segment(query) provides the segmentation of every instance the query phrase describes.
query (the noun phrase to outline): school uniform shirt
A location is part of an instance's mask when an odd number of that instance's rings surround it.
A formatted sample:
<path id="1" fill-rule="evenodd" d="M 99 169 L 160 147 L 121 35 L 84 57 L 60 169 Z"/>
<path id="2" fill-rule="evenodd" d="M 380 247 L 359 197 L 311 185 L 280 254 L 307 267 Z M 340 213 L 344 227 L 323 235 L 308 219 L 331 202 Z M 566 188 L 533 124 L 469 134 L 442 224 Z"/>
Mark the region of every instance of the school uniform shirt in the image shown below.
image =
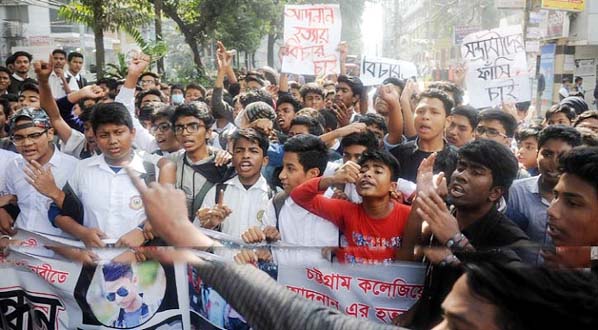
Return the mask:
<path id="1" fill-rule="evenodd" d="M 22 158 L 16 158 L 7 170 L 6 175 L 7 180 L 6 184 L 8 193 L 17 196 L 20 213 L 15 222 L 15 227 L 29 231 L 58 236 L 66 236 L 61 229 L 54 227 L 50 222 L 48 213 L 52 200 L 38 192 L 36 189 L 25 180 L 25 176 L 24 169 L 26 165 L 26 160 Z M 53 154 L 48 163 L 43 166 L 50 166 L 56 185 L 60 188 L 64 187 L 76 168 L 78 160 L 71 156 L 65 154 L 55 148 Z"/>
<path id="2" fill-rule="evenodd" d="M 14 152 L 6 150 L 0 149 L 0 196 L 8 195 L 9 194 L 6 187 L 7 180 L 8 176 L 7 177 L 7 172 L 9 168 L 15 165 L 15 159 L 20 158 L 20 155 Z"/>
<path id="3" fill-rule="evenodd" d="M 71 129 L 71 135 L 68 140 L 64 143 L 60 141 L 61 150 L 65 153 L 74 157 L 78 159 L 85 159 L 94 156 L 98 154 L 95 150 L 87 150 L 87 141 L 84 134 L 74 129 Z"/>
<path id="4" fill-rule="evenodd" d="M 73 191 L 79 198 L 84 208 L 84 226 L 90 228 L 98 228 L 106 234 L 108 239 L 117 239 L 134 229 L 145 221 L 146 216 L 140 194 L 123 168 L 115 172 L 106 162 L 103 155 L 99 155 L 80 161 L 72 176 L 68 182 Z M 141 176 L 146 173 L 141 156 L 136 153 L 129 165 L 135 173 Z"/>
<path id="5" fill-rule="evenodd" d="M 68 82 L 72 92 L 80 89 L 86 86 L 87 84 L 87 80 L 79 73 L 75 75 L 73 75 L 68 69 L 65 73 Z M 74 81 L 74 84 L 71 82 Z"/>
<path id="6" fill-rule="evenodd" d="M 115 102 L 122 103 L 126 107 L 130 114 L 132 118 L 133 125 L 136 131 L 134 142 L 135 147 L 146 151 L 151 153 L 159 149 L 159 147 L 156 141 L 155 136 L 150 133 L 141 123 L 138 119 L 135 113 L 135 90 L 122 86 L 119 93 L 115 98 Z"/>
<path id="7" fill-rule="evenodd" d="M 240 181 L 238 175 L 224 183 L 226 186 L 223 196 L 223 204 L 231 209 L 232 213 L 222 222 L 221 231 L 236 238 L 240 238 L 242 233 L 254 226 L 262 228 L 264 225 L 265 214 L 270 198 L 270 190 L 267 182 L 262 175 L 255 184 L 247 190 Z M 209 190 L 204 199 L 201 208 L 212 208 L 216 203 L 216 195 L 218 186 L 216 185 Z M 199 220 L 196 218 L 195 224 L 199 227 Z"/>
<path id="8" fill-rule="evenodd" d="M 273 254 L 275 261 L 280 264 L 295 265 L 309 265 L 326 261 L 322 255 L 322 247 L 338 247 L 340 238 L 338 228 L 332 223 L 302 207 L 289 197 L 285 201 L 281 209 L 277 220 L 274 206 L 272 202 L 268 203 L 268 208 L 266 214 L 266 225 L 276 227 L 278 222 L 278 228 L 281 235 L 281 242 L 299 246 L 304 248 L 274 249 Z"/>
<path id="9" fill-rule="evenodd" d="M 314 178 L 296 187 L 291 193 L 291 198 L 302 207 L 336 225 L 344 235 L 348 244 L 348 248 L 340 250 L 337 254 L 339 261 L 350 263 L 374 263 L 378 262 L 389 263 L 394 259 L 395 249 L 401 247 L 404 229 L 411 207 L 392 201 L 393 209 L 385 218 L 377 219 L 369 218 L 361 204 L 356 204 L 343 200 L 325 198 L 319 188 L 320 178 Z"/>
<path id="10" fill-rule="evenodd" d="M 67 95 L 64 89 L 64 85 L 62 80 L 53 70 L 49 77 L 49 84 L 52 92 L 52 96 L 56 99 L 61 98 Z M 69 88 L 72 92 L 79 89 L 77 83 L 74 79 L 70 79 L 68 83 Z M 66 71 L 64 74 L 65 79 L 67 78 Z"/>

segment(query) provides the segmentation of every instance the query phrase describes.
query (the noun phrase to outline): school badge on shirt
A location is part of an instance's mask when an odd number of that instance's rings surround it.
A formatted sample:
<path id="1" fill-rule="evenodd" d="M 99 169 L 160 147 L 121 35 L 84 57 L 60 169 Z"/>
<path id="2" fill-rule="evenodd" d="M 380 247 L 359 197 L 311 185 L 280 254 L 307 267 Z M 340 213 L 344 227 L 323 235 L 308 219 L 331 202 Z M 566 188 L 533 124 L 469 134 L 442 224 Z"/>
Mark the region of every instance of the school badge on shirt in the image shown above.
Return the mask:
<path id="1" fill-rule="evenodd" d="M 257 220 L 257 222 L 263 225 L 264 224 L 263 220 L 265 212 L 265 210 L 261 209 L 263 210 L 259 210 L 256 216 Z"/>
<path id="2" fill-rule="evenodd" d="M 143 206 L 142 200 L 140 196 L 132 196 L 130 202 L 129 207 L 134 210 L 138 210 L 142 208 Z"/>

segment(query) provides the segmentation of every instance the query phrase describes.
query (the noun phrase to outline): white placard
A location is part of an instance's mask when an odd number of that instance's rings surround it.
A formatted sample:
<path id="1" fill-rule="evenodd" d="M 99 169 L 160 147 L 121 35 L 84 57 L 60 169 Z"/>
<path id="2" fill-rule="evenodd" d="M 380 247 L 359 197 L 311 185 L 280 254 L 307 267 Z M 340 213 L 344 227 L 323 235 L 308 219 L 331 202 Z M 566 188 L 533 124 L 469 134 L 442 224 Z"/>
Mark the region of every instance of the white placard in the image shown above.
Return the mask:
<path id="1" fill-rule="evenodd" d="M 286 5 L 284 11 L 284 44 L 287 48 L 287 53 L 283 56 L 282 71 L 286 73 L 305 74 L 318 76 L 328 74 L 340 73 L 340 58 L 338 47 L 341 41 L 341 17 L 339 5 Z"/>
<path id="2" fill-rule="evenodd" d="M 392 77 L 404 79 L 413 77 L 413 76 L 417 77 L 417 69 L 414 63 L 406 61 L 387 58 L 377 57 L 363 56 L 360 67 L 360 78 L 365 86 L 379 85 L 386 79 Z"/>
<path id="3" fill-rule="evenodd" d="M 521 26 L 508 26 L 501 28 L 476 32 L 465 37 L 461 49 L 462 57 L 465 61 L 467 73 L 466 78 L 467 89 L 470 96 L 470 104 L 477 108 L 489 107 L 507 103 L 523 102 L 531 100 L 531 93 L 524 41 Z"/>

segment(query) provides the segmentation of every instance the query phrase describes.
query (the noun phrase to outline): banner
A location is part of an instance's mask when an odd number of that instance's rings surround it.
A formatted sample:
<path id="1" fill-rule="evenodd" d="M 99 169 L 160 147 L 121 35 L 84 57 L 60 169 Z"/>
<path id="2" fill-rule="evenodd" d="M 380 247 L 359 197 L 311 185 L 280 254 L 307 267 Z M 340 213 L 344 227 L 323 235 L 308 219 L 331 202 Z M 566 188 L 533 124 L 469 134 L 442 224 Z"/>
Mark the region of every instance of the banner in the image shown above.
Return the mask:
<path id="1" fill-rule="evenodd" d="M 555 69 L 554 67 L 556 46 L 555 44 L 548 44 L 541 47 L 540 68 L 540 73 L 538 85 L 539 85 L 538 90 L 540 94 L 541 102 L 543 108 L 551 106 L 553 102 L 553 89 Z"/>
<path id="2" fill-rule="evenodd" d="M 585 10 L 585 0 L 542 0 L 542 8 L 549 9 L 557 10 L 572 11 L 576 11 L 580 12 Z"/>
<path id="3" fill-rule="evenodd" d="M 470 34 L 481 30 L 481 27 L 478 25 L 462 25 L 460 26 L 454 26 L 454 41 L 454 45 L 459 46 L 462 42 L 465 37 Z"/>
<path id="4" fill-rule="evenodd" d="M 96 265 L 81 265 L 66 259 L 54 251 L 66 247 L 67 239 L 60 239 L 61 243 L 48 237 L 20 230 L 14 238 L 19 244 L 10 246 L 8 255 L 0 255 L 0 305 L 1 311 L 0 328 L 21 330 L 38 329 L 150 329 L 155 330 L 182 329 L 248 329 L 245 320 L 212 288 L 201 280 L 196 267 L 187 264 L 165 265 L 153 261 L 129 264 L 103 263 Z M 395 317 L 412 306 L 423 293 L 424 265 L 409 263 L 376 266 L 368 265 L 357 265 L 353 266 L 324 263 L 316 266 L 300 266 L 278 265 L 278 281 L 289 289 L 302 295 L 306 298 L 332 308 L 336 308 L 351 316 L 387 323 Z M 197 251 L 202 258 L 225 261 L 229 258 Z M 109 249 L 116 251 L 110 254 L 131 253 L 128 249 Z M 224 254 L 229 255 L 237 248 L 234 241 L 230 252 L 227 248 Z"/>
<path id="5" fill-rule="evenodd" d="M 360 78 L 364 85 L 367 86 L 380 85 L 386 79 L 392 77 L 404 79 L 418 76 L 416 66 L 411 62 L 400 60 L 396 60 L 388 58 L 365 56 L 363 56 L 360 67 Z"/>
<path id="6" fill-rule="evenodd" d="M 283 56 L 282 67 L 282 72 L 320 76 L 321 75 L 340 73 L 340 62 L 338 48 L 341 41 L 341 17 L 339 5 L 286 5 L 284 9 L 284 44 L 287 48 L 287 54 Z"/>
<path id="7" fill-rule="evenodd" d="M 509 26 L 503 28 L 481 31 L 466 36 L 461 47 L 461 53 L 466 65 L 466 82 L 471 106 L 478 108 L 497 106 L 503 103 L 511 103 L 531 101 L 531 93 L 524 41 L 520 26 Z"/>

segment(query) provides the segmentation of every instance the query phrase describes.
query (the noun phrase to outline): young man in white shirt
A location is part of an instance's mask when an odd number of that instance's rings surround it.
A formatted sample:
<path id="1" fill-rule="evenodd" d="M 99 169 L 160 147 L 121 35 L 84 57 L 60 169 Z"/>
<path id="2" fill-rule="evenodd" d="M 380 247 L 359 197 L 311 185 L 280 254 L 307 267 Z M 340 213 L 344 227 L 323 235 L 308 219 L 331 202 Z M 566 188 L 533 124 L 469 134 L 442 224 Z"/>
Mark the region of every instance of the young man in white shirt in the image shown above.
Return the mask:
<path id="1" fill-rule="evenodd" d="M 67 55 L 65 51 L 61 49 L 54 49 L 51 55 L 53 64 L 54 64 L 53 69 L 49 77 L 49 83 L 52 91 L 52 95 L 57 99 L 65 96 L 70 93 L 78 87 L 75 80 L 67 81 L 67 77 L 65 72 L 64 67 L 66 63 L 66 59 Z"/>
<path id="2" fill-rule="evenodd" d="M 16 159 L 8 169 L 6 175 L 7 180 L 6 184 L 8 193 L 17 197 L 20 213 L 14 223 L 15 227 L 44 234 L 57 235 L 63 235 L 62 231 L 51 224 L 48 213 L 53 200 L 45 195 L 44 174 L 48 174 L 54 178 L 56 186 L 63 187 L 72 174 L 78 160 L 59 151 L 52 142 L 54 135 L 49 118 L 42 109 L 25 108 L 18 111 L 11 120 L 11 138 L 22 158 Z M 3 223 L 0 227 L 4 229 L 9 228 L 14 224 Z M 44 192 L 38 192 L 37 188 Z"/>
<path id="3" fill-rule="evenodd" d="M 271 194 L 268 183 L 261 173 L 262 167 L 266 165 L 268 160 L 267 153 L 269 143 L 267 137 L 252 128 L 237 130 L 232 136 L 233 156 L 232 163 L 237 173 L 235 177 L 222 184 L 214 186 L 205 196 L 201 209 L 197 211 L 195 225 L 210 229 L 217 229 L 236 238 L 240 238 L 241 234 L 253 226 L 265 226 L 265 214 Z"/>
<path id="4" fill-rule="evenodd" d="M 66 73 L 68 83 L 71 88 L 71 91 L 75 91 L 81 89 L 87 85 L 87 81 L 81 74 L 82 69 L 84 65 L 84 57 L 82 53 L 76 52 L 72 52 L 68 54 L 68 69 Z M 75 82 L 74 84 L 70 83 L 74 80 Z"/>
<path id="5" fill-rule="evenodd" d="M 15 206 L 11 204 L 14 200 L 14 196 L 9 194 L 6 186 L 7 176 L 6 174 L 9 168 L 15 164 L 15 159 L 20 158 L 19 154 L 8 150 L 0 149 L 0 233 L 5 235 L 8 234 L 12 234 L 12 228 L 8 225 L 13 223 L 13 218 L 15 218 Z M 4 229 L 3 225 L 9 226 Z"/>

